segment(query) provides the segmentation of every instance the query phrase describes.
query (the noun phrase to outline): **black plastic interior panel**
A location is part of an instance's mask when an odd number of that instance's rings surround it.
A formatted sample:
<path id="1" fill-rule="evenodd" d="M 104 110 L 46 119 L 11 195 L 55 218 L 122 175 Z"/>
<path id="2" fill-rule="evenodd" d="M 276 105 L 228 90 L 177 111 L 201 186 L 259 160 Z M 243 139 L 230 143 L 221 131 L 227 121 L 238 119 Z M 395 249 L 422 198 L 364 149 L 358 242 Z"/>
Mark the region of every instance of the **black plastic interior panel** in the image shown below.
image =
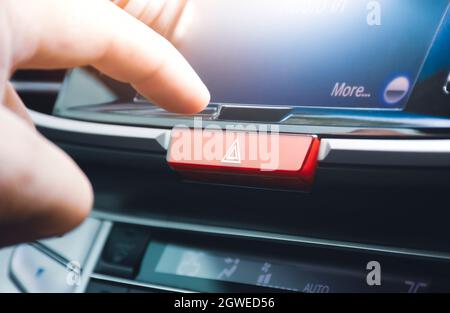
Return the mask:
<path id="1" fill-rule="evenodd" d="M 49 70 L 45 71 L 41 70 L 21 70 L 15 72 L 11 79 L 12 81 L 16 81 L 39 82 L 62 82 L 66 73 L 66 70 Z"/>
<path id="2" fill-rule="evenodd" d="M 50 114 L 53 112 L 58 93 L 64 79 L 66 72 L 65 70 L 41 71 L 43 70 L 22 70 L 15 72 L 11 79 L 22 100 L 28 108 L 43 113 Z"/>
<path id="3" fill-rule="evenodd" d="M 253 230 L 334 240 L 425 250 L 450 252 L 448 220 L 448 187 L 450 169 L 441 168 L 433 169 L 412 168 L 319 166 L 314 187 L 311 193 L 289 192 L 192 183 L 183 181 L 176 174 L 168 169 L 164 155 L 137 153 L 115 152 L 108 150 L 74 146 L 65 144 L 64 148 L 76 158 L 92 180 L 96 193 L 96 210 L 143 218 Z M 128 162 L 131 156 L 135 162 Z"/>
<path id="4" fill-rule="evenodd" d="M 240 121 L 245 121 L 264 122 L 268 123 L 275 122 L 280 122 L 287 117 L 292 112 L 292 108 L 267 108 L 262 108 L 238 107 L 236 106 L 223 106 L 220 110 L 217 120 Z"/>

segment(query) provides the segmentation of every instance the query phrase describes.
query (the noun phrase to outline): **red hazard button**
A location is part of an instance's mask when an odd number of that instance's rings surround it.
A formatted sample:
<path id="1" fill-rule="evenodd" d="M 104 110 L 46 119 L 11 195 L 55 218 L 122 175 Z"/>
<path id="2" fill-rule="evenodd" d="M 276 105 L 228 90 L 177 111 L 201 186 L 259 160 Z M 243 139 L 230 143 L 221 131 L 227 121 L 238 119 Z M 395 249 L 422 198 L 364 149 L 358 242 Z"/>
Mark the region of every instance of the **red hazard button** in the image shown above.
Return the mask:
<path id="1" fill-rule="evenodd" d="M 317 163 L 317 159 L 320 142 L 317 136 L 279 133 L 271 132 L 254 132 L 180 128 L 176 128 L 172 130 L 167 159 L 170 166 L 187 178 L 195 180 L 207 181 L 213 183 L 223 183 L 237 185 L 264 186 L 278 188 L 303 188 L 308 187 L 312 184 Z"/>

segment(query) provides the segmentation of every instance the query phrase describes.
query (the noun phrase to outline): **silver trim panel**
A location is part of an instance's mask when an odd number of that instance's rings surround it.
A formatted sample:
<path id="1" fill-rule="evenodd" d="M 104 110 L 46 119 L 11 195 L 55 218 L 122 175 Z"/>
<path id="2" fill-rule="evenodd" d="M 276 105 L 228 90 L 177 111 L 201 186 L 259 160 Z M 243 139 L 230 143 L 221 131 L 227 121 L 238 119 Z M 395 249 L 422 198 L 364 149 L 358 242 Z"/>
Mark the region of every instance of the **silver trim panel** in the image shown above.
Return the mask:
<path id="1" fill-rule="evenodd" d="M 12 84 L 17 92 L 22 93 L 20 92 L 35 93 L 53 93 L 57 94 L 61 89 L 62 85 L 62 83 L 58 82 L 44 82 L 38 81 L 40 82 L 24 81 L 12 81 Z"/>
<path id="2" fill-rule="evenodd" d="M 104 246 L 107 240 L 113 224 L 109 221 L 102 221 L 102 224 L 92 247 L 91 248 L 88 258 L 82 272 L 81 283 L 75 290 L 76 293 L 83 293 L 86 289 L 90 280 L 90 278 L 94 271 L 95 267 L 102 252 Z"/>
<path id="3" fill-rule="evenodd" d="M 156 143 L 162 152 L 167 150 L 168 148 L 170 137 L 170 130 L 138 127 L 126 126 L 88 122 L 56 117 L 30 110 L 30 114 L 34 122 L 39 128 L 58 131 L 64 133 L 72 133 L 80 136 L 85 135 L 91 136 L 92 144 L 95 144 L 97 140 L 104 143 L 105 138 L 116 139 L 143 140 L 148 141 L 154 145 Z M 96 141 L 92 136 L 98 137 Z"/>
<path id="4" fill-rule="evenodd" d="M 442 139 L 431 140 L 389 139 L 322 139 L 319 155 L 319 162 L 326 164 L 360 165 L 383 166 L 397 166 L 401 167 L 408 166 L 441 167 L 450 167 L 450 140 Z"/>
<path id="5" fill-rule="evenodd" d="M 393 166 L 450 167 L 450 139 L 339 139 L 330 139 L 322 138 L 319 156 L 319 162 L 326 164 Z M 31 117 L 39 128 L 80 136 L 85 135 L 90 136 L 87 140 L 92 144 L 107 145 L 113 148 L 128 147 L 127 141 L 120 143 L 120 139 L 131 142 L 136 140 L 134 147 L 141 147 L 145 150 L 153 150 L 156 145 L 158 152 L 165 152 L 168 148 L 171 130 L 163 129 L 125 126 L 73 120 L 30 111 Z M 145 149 L 147 145 L 148 141 L 148 149 Z M 107 138 L 112 140 L 108 142 Z"/>
<path id="6" fill-rule="evenodd" d="M 147 283 L 116 277 L 101 274 L 93 273 L 90 277 L 98 280 L 129 285 L 129 286 L 142 287 L 162 290 L 163 291 L 179 293 L 194 293 L 193 291 L 182 289 L 175 288 Z"/>

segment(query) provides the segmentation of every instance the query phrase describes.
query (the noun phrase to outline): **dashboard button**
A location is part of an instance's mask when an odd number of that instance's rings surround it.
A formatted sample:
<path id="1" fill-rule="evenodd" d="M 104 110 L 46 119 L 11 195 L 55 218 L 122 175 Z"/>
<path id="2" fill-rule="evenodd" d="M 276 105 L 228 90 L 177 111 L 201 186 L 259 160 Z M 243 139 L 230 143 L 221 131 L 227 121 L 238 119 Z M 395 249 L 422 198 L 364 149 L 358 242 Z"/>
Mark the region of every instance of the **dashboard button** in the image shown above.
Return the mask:
<path id="1" fill-rule="evenodd" d="M 141 262 L 144 253 L 147 248 L 148 242 L 150 237 L 148 232 L 142 229 L 119 225 L 115 225 L 106 244 L 99 262 L 97 266 L 96 271 L 103 274 L 126 278 L 133 278 Z"/>
<path id="2" fill-rule="evenodd" d="M 315 136 L 278 133 L 265 133 L 213 130 L 174 128 L 171 134 L 171 140 L 168 152 L 167 160 L 171 168 L 179 172 L 185 177 L 189 179 L 202 181 L 266 187 L 304 189 L 312 185 L 317 162 L 320 140 Z"/>
<path id="3" fill-rule="evenodd" d="M 68 271 L 64 266 L 38 250 L 31 246 L 27 245 L 20 245 L 15 249 L 10 266 L 10 273 L 13 280 L 23 291 L 34 293 L 54 293 L 66 293 L 73 292 L 77 284 L 75 280 L 71 279 L 72 272 Z"/>

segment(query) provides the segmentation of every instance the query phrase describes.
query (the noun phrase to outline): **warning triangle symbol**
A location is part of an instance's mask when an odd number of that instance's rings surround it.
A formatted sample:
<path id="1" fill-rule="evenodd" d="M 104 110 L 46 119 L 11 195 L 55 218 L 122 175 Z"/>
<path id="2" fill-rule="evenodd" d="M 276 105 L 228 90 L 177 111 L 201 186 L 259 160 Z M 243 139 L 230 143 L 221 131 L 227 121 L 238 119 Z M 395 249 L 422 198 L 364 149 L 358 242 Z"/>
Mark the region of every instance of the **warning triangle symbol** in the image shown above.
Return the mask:
<path id="1" fill-rule="evenodd" d="M 241 162 L 241 156 L 240 149 L 239 138 L 236 138 L 232 144 L 231 144 L 221 162 L 224 163 L 229 163 L 240 164 Z"/>

